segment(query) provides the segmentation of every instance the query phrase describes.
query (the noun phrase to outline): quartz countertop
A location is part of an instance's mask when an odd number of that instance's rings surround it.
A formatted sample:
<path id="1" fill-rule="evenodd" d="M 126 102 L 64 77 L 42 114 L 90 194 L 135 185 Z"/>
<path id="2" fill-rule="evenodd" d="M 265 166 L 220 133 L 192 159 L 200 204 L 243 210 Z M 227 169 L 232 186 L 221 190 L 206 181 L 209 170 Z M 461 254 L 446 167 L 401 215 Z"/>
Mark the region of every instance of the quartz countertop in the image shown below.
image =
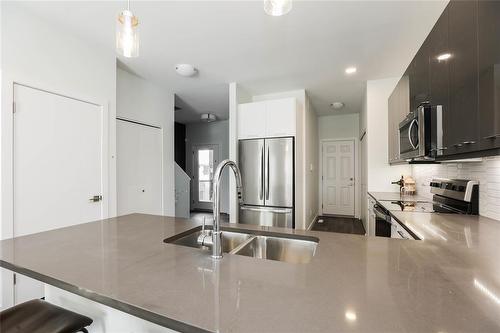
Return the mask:
<path id="1" fill-rule="evenodd" d="M 370 197 L 371 196 L 378 201 L 429 201 L 429 198 L 416 194 L 417 195 L 406 195 L 402 194 L 399 192 L 369 192 Z"/>
<path id="2" fill-rule="evenodd" d="M 0 265 L 58 287 L 175 330 L 191 332 L 203 331 L 226 332 L 498 332 L 500 328 L 500 262 L 498 256 L 500 229 L 489 219 L 477 217 L 448 218 L 445 223 L 470 224 L 470 242 L 458 234 L 448 240 L 427 239 L 416 241 L 312 231 L 299 231 L 243 225 L 230 226 L 318 237 L 319 241 L 315 256 L 309 264 L 295 264 L 227 254 L 219 261 L 213 261 L 207 251 L 165 243 L 164 239 L 198 226 L 198 222 L 177 218 L 134 214 L 26 236 L 0 242 Z M 398 218 L 416 224 L 422 217 L 416 212 Z"/>

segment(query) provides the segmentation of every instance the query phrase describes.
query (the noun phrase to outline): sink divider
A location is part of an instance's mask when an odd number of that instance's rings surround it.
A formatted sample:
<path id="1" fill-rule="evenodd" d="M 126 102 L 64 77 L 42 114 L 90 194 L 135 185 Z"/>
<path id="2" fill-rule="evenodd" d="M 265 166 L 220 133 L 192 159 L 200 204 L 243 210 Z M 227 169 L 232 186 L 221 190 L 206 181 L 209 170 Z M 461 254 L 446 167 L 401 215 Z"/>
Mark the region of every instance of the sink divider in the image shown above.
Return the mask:
<path id="1" fill-rule="evenodd" d="M 243 242 L 232 250 L 232 251 L 229 252 L 229 254 L 235 254 L 249 243 L 253 241 L 253 240 L 258 237 L 255 235 L 253 236 L 252 236 L 247 240 Z"/>

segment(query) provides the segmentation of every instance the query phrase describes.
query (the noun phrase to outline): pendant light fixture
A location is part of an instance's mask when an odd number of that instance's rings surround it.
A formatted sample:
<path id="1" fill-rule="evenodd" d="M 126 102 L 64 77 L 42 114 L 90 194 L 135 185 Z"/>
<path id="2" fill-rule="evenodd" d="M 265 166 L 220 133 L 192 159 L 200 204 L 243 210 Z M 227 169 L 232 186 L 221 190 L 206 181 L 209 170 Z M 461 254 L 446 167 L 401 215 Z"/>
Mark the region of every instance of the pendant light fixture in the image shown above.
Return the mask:
<path id="1" fill-rule="evenodd" d="M 264 0 L 264 10 L 268 15 L 275 16 L 282 16 L 290 12 L 292 8 L 292 0 Z"/>
<path id="2" fill-rule="evenodd" d="M 130 10 L 130 0 L 127 0 L 127 9 L 122 11 L 118 16 L 116 32 L 116 44 L 117 52 L 125 57 L 130 58 L 139 56 L 139 37 L 138 28 L 139 22 L 137 18 Z"/>

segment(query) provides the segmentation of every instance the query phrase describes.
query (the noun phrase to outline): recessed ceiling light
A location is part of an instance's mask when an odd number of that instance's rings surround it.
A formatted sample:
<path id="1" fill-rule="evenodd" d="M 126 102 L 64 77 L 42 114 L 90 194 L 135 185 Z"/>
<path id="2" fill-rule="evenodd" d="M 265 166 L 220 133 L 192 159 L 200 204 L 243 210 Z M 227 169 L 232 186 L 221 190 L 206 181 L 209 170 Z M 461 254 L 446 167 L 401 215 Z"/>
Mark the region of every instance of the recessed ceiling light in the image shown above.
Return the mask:
<path id="1" fill-rule="evenodd" d="M 449 53 L 444 53 L 439 55 L 438 54 L 437 58 L 439 61 L 443 61 L 448 59 L 451 58 L 451 54 Z"/>
<path id="2" fill-rule="evenodd" d="M 356 73 L 357 69 L 356 67 L 349 67 L 345 69 L 345 73 L 348 74 L 352 74 Z"/>
<path id="3" fill-rule="evenodd" d="M 190 77 L 196 74 L 197 72 L 197 70 L 193 65 L 189 64 L 177 64 L 175 68 L 176 71 L 179 75 L 187 77 Z"/>
<path id="4" fill-rule="evenodd" d="M 343 102 L 334 102 L 330 104 L 331 107 L 336 110 L 342 109 L 345 105 Z"/>

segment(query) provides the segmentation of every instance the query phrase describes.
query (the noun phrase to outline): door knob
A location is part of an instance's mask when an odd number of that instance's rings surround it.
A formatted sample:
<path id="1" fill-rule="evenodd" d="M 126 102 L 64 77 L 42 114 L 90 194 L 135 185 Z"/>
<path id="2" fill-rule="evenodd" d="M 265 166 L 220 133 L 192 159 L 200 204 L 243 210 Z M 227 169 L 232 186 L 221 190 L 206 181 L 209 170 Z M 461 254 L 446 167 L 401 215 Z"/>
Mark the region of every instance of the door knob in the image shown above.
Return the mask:
<path id="1" fill-rule="evenodd" d="M 89 199 L 92 202 L 98 202 L 102 200 L 102 196 L 100 195 L 96 195 Z"/>

